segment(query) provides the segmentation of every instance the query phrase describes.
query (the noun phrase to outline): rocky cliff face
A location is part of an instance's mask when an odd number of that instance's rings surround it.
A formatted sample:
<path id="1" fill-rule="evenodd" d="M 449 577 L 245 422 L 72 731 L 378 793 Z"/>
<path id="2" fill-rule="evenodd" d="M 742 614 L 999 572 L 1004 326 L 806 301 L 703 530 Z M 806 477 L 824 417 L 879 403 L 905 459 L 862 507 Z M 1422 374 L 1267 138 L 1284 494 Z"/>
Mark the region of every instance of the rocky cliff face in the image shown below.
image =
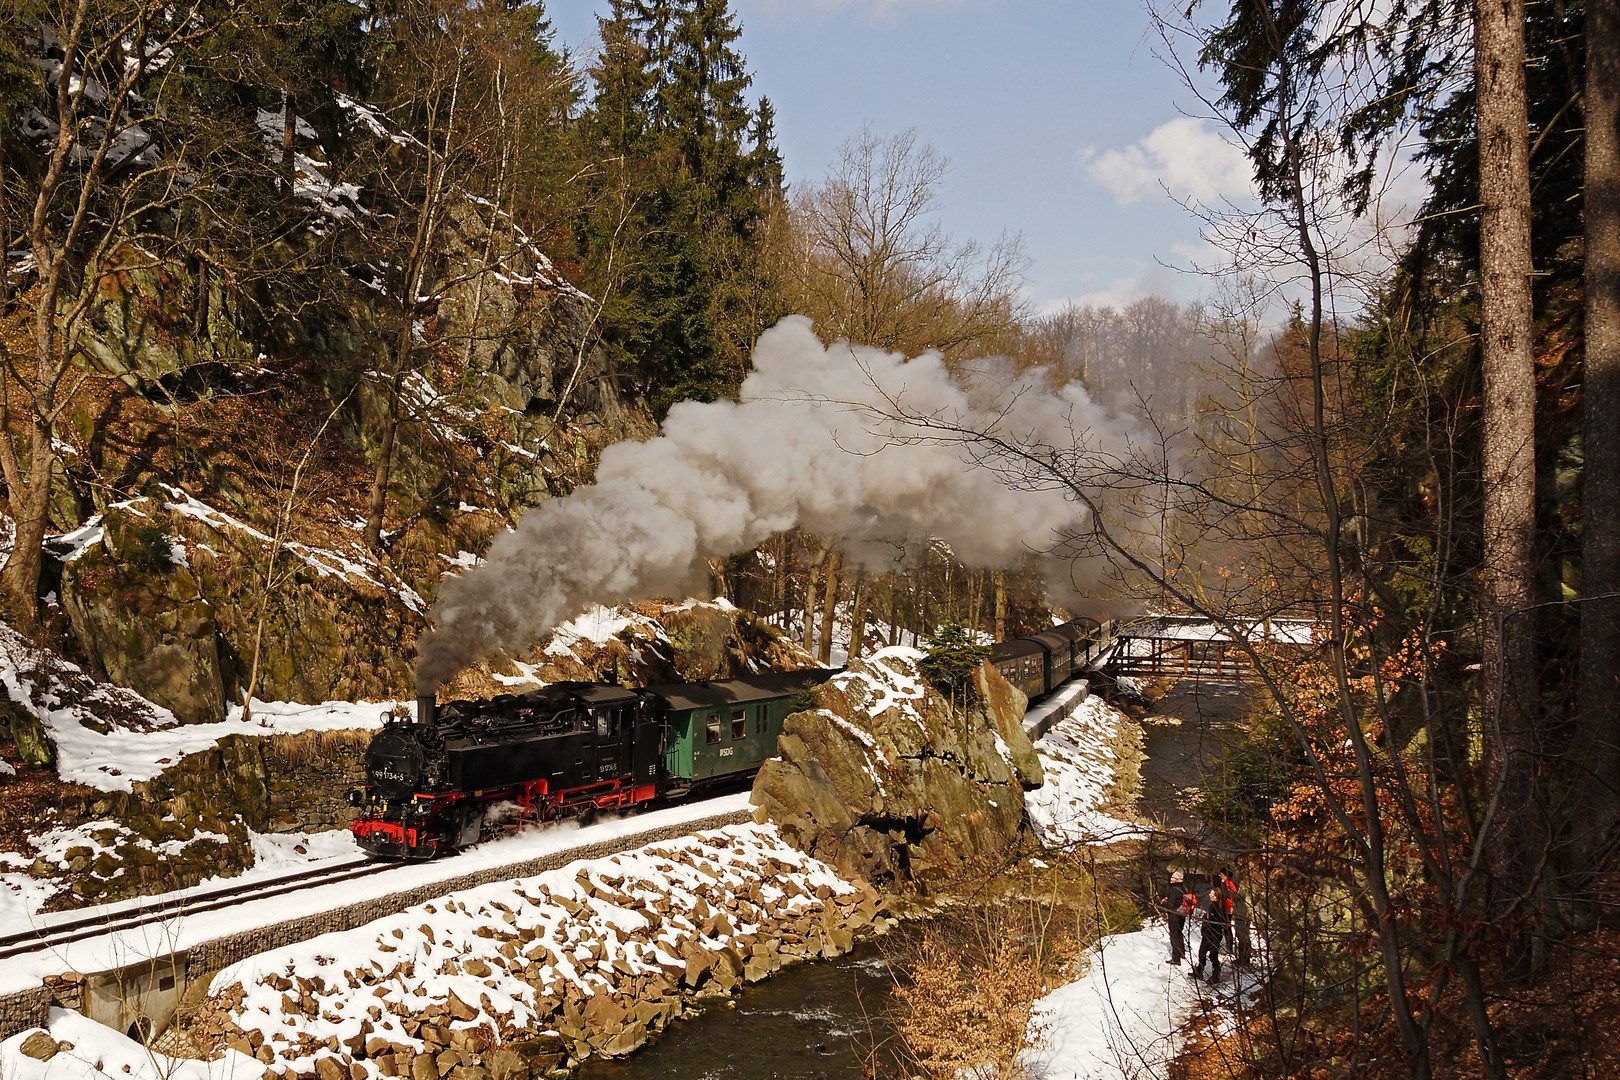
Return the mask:
<path id="1" fill-rule="evenodd" d="M 1042 786 L 1041 766 L 1021 725 L 1026 699 L 986 664 L 974 672 L 972 694 L 953 703 L 928 686 L 917 673 L 918 651 L 897 646 L 856 661 L 821 688 L 819 707 L 790 715 L 779 743 L 779 756 L 763 766 L 752 791 L 757 820 L 775 822 L 788 842 L 846 873 L 883 886 L 909 877 L 923 882 L 982 860 L 1000 858 L 1016 844 L 1024 823 L 1024 790 Z"/>
<path id="2" fill-rule="evenodd" d="M 596 303 L 567 283 L 533 245 L 471 198 L 447 217 L 427 294 L 437 299 L 416 327 L 416 350 L 404 382 L 382 551 L 362 544 L 361 533 L 391 385 L 378 369 L 395 333 L 383 304 L 353 281 L 348 293 L 291 310 L 264 296 L 242 297 L 200 265 L 132 265 L 103 282 L 83 353 L 92 375 L 62 426 L 51 565 L 44 584 L 64 651 L 110 681 L 135 690 L 188 722 L 218 721 L 254 678 L 256 697 L 300 702 L 408 695 L 415 641 L 442 574 L 468 563 L 527 509 L 589 480 L 603 445 L 652 435 L 655 426 L 615 372 L 595 326 Z"/>

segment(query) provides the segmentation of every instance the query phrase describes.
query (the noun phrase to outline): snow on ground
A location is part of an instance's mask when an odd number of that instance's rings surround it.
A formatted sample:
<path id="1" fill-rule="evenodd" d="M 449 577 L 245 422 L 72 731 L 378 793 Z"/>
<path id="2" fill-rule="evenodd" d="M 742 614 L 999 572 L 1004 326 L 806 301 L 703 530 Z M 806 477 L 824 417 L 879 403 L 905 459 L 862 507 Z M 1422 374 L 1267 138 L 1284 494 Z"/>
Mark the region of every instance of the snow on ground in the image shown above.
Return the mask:
<path id="1" fill-rule="evenodd" d="M 1157 919 L 1139 931 L 1107 937 L 1096 950 L 1084 958 L 1085 972 L 1081 977 L 1054 990 L 1034 1004 L 1029 1029 L 1033 1049 L 1026 1051 L 1023 1062 L 1028 1074 L 1048 1080 L 1142 1080 L 1165 1077 L 1168 1063 L 1178 1049 L 1176 1036 L 1199 1007 L 1200 986 L 1189 978 L 1187 965 L 1167 965 L 1168 935 L 1164 923 Z"/>
<path id="2" fill-rule="evenodd" d="M 658 638 L 666 640 L 661 623 L 623 607 L 611 608 L 598 604 L 592 606 L 579 616 L 556 627 L 551 640 L 543 650 L 547 655 L 574 656 L 573 646 L 584 643 L 600 647 L 627 629 L 642 627 Z"/>
<path id="3" fill-rule="evenodd" d="M 9 1080 L 109 1080 L 114 1077 L 136 1080 L 252 1080 L 263 1075 L 264 1067 L 256 1061 L 229 1049 L 215 1061 L 167 1057 L 74 1011 L 52 1007 L 48 1020 L 49 1038 L 57 1044 L 57 1051 L 45 1061 L 23 1050 L 25 1044 L 37 1052 L 40 1046 L 39 1029 L 31 1029 L 0 1043 L 0 1075 Z"/>
<path id="4" fill-rule="evenodd" d="M 773 826 L 746 824 L 654 844 L 607 858 L 577 862 L 546 874 L 463 890 L 357 928 L 262 953 L 219 973 L 209 991 L 230 1004 L 233 1021 L 245 1032 L 259 1032 L 282 1066 L 307 1073 L 332 1044 L 379 1038 L 423 1052 L 428 1048 L 405 1022 L 436 1004 L 450 1007 L 457 1029 L 487 1025 L 507 1040 L 544 1025 L 562 999 L 633 993 L 635 979 L 685 970 L 690 948 L 714 954 L 739 947 L 743 954 L 772 917 L 793 917 L 823 910 L 831 897 L 859 895 L 827 867 L 783 842 Z M 311 1001 L 301 1010 L 288 1009 L 284 994 L 296 984 Z M 727 898 L 754 898 L 729 918 L 724 914 Z"/>
<path id="5" fill-rule="evenodd" d="M 230 842 L 229 836 L 201 829 L 183 838 L 159 842 L 133 835 L 128 828 L 112 820 L 99 820 L 68 827 L 57 827 L 29 837 L 34 855 L 0 851 L 0 927 L 17 928 L 40 925 L 42 906 L 78 876 L 102 876 L 94 864 L 98 856 L 127 845 L 171 856 L 200 841 Z M 233 877 L 216 876 L 204 880 L 192 889 L 143 896 L 95 908 L 101 915 L 144 905 L 159 905 L 199 889 L 204 891 L 227 881 L 233 886 L 360 858 L 363 854 L 348 829 L 314 833 L 260 834 L 248 829 L 250 845 L 256 860 L 251 868 Z M 30 871 L 36 860 L 46 863 L 55 877 L 35 878 Z M 128 872 L 121 862 L 105 880 L 115 880 Z M 85 860 L 76 870 L 70 851 Z"/>
<path id="6" fill-rule="evenodd" d="M 1069 716 L 1053 725 L 1034 745 L 1047 780 L 1042 787 L 1025 793 L 1026 810 L 1044 842 L 1052 847 L 1073 844 L 1106 844 L 1142 835 L 1140 827 L 1107 815 L 1101 811 L 1115 777 L 1119 757 L 1112 745 L 1122 722 L 1129 722 L 1126 716 L 1093 694 L 1080 703 Z"/>
<path id="7" fill-rule="evenodd" d="M 284 871 L 306 871 L 326 864 L 352 860 L 365 855 L 350 830 L 345 828 L 314 833 L 302 832 L 266 835 L 249 830 L 249 842 L 255 858 L 253 866 L 249 871 L 231 878 L 211 878 L 199 883 L 204 886 L 228 881 L 233 885 L 279 874 Z"/>
<path id="8" fill-rule="evenodd" d="M 239 902 L 235 906 L 85 939 L 42 953 L 31 953 L 0 960 L 0 995 L 37 987 L 44 976 L 68 970 L 94 972 L 160 956 L 224 936 L 442 882 L 466 874 L 502 867 L 600 842 L 618 840 L 717 815 L 752 811 L 747 791 L 665 809 L 604 820 L 585 828 L 569 823 L 538 829 L 524 829 L 427 863 L 406 863 L 364 878 L 302 889 L 295 894 Z M 221 878 L 192 888 L 61 913 L 35 914 L 38 904 L 11 909 L 27 918 L 23 923 L 11 922 L 0 911 L 0 926 L 46 930 L 59 922 L 122 912 L 142 907 L 172 905 L 181 898 L 218 889 Z M 359 852 L 345 854 L 346 830 L 294 842 L 290 857 L 297 858 L 296 844 L 304 841 L 310 861 L 302 869 L 349 860 Z M 232 885 L 285 877 L 298 867 L 259 865 L 228 881 Z M 25 873 L 5 876 L 33 882 Z M 290 858 L 284 847 L 274 859 Z"/>
<path id="9" fill-rule="evenodd" d="M 393 708 L 396 702 L 329 702 L 318 705 L 254 701 L 251 720 L 243 720 L 241 705 L 231 705 L 225 722 L 184 725 L 168 710 L 127 689 L 95 681 L 78 666 L 34 645 L 0 622 L 0 684 L 13 703 L 38 717 L 57 746 L 57 770 L 62 780 L 108 791 L 130 791 L 134 782 L 152 779 L 187 754 L 212 748 L 220 738 L 234 734 L 267 735 L 381 726 L 380 714 Z"/>
<path id="10" fill-rule="evenodd" d="M 7 928 L 28 925 L 28 921 L 39 908 L 60 890 L 60 882 L 35 878 L 29 872 L 33 860 L 29 856 L 11 852 L 0 852 L 0 925 Z"/>
<path id="11" fill-rule="evenodd" d="M 1217 1034 L 1235 1029 L 1238 1007 L 1253 1008 L 1264 982 L 1264 962 L 1242 969 L 1230 957 L 1231 943 L 1222 949 L 1226 957 L 1220 982 L 1214 986 L 1191 978 L 1189 963 L 1168 964 L 1168 931 L 1163 919 L 1151 919 L 1141 930 L 1107 937 L 1082 959 L 1082 977 L 1057 988 L 1035 1003 L 1026 1037 L 1033 1047 L 1022 1056 L 1027 1075 L 1047 1080 L 1165 1080 L 1169 1063 L 1181 1047 L 1187 1023 L 1196 1015 L 1204 1016 Z M 1196 942 L 1196 934 L 1189 926 L 1189 938 Z"/>
<path id="12" fill-rule="evenodd" d="M 109 791 L 130 791 L 134 782 L 152 779 L 186 755 L 209 749 L 225 736 L 239 734 L 264 736 L 328 730 L 380 728 L 382 714 L 405 702 L 328 702 L 317 705 L 254 701 L 250 719 L 244 719 L 241 705 L 230 705 L 226 721 L 209 724 L 180 725 L 171 713 L 126 690 L 106 685 L 103 696 L 118 697 L 146 711 L 151 727 L 144 729 L 111 722 L 83 705 L 33 707 L 57 746 L 57 771 L 63 780 Z M 10 662 L 5 644 L 17 635 L 0 625 L 0 682 L 4 682 L 14 701 L 31 702 L 32 679 L 18 675 L 18 666 Z M 43 700 L 53 702 L 58 695 L 49 691 Z M 78 672 L 74 666 L 58 660 L 59 666 Z"/>

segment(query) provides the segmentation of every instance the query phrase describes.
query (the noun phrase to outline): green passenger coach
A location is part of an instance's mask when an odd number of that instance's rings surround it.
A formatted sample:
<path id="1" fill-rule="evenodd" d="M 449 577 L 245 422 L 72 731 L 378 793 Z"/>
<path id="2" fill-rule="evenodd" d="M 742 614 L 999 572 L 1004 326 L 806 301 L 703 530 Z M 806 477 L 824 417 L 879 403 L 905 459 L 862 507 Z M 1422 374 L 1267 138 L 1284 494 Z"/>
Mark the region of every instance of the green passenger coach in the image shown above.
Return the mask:
<path id="1" fill-rule="evenodd" d="M 792 702 L 806 684 L 817 685 L 836 673 L 830 670 L 810 669 L 790 672 L 755 675 L 732 680 L 658 686 L 646 688 L 667 704 L 664 747 L 665 793 L 676 797 L 712 782 L 753 771 L 774 754 L 784 719 L 795 710 Z"/>

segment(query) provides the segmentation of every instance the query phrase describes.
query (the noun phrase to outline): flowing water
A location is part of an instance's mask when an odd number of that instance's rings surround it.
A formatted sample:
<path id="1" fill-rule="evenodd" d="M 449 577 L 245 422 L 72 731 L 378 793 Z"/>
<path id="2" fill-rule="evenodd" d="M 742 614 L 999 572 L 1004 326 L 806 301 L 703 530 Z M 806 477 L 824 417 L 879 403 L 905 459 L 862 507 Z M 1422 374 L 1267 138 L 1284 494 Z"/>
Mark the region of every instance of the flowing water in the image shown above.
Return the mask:
<path id="1" fill-rule="evenodd" d="M 865 1066 L 888 1032 L 881 1020 L 894 985 L 890 967 L 875 946 L 869 944 L 835 960 L 797 965 L 738 992 L 735 1008 L 715 1007 L 696 1017 L 675 1022 L 660 1036 L 628 1058 L 618 1061 L 590 1060 L 575 1073 L 576 1080 L 860 1080 L 871 1073 Z"/>

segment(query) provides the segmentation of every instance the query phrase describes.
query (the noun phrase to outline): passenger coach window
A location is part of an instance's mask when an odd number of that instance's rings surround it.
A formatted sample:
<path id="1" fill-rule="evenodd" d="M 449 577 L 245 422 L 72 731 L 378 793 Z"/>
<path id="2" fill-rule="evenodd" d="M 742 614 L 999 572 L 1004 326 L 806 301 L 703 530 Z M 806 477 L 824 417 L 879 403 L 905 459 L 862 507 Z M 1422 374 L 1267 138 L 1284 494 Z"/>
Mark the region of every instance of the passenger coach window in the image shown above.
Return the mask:
<path id="1" fill-rule="evenodd" d="M 766 734 L 768 727 L 767 714 L 767 710 L 765 706 L 758 706 L 756 709 L 756 721 L 755 730 L 756 734 Z"/>
<path id="2" fill-rule="evenodd" d="M 721 742 L 721 724 L 719 712 L 712 712 L 707 715 L 707 742 L 711 744 Z"/>
<path id="3" fill-rule="evenodd" d="M 731 736 L 733 740 L 743 738 L 746 734 L 746 727 L 745 710 L 739 709 L 731 711 Z"/>

